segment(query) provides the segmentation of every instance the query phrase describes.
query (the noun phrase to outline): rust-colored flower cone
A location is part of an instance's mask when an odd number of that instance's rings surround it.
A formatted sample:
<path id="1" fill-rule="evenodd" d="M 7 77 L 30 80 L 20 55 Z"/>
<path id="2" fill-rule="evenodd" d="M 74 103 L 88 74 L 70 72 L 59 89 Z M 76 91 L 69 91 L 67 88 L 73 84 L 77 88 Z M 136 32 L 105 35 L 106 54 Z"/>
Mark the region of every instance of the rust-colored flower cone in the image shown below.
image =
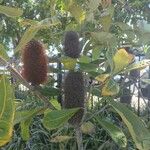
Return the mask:
<path id="1" fill-rule="evenodd" d="M 76 72 L 70 71 L 67 75 L 65 79 L 64 86 L 64 104 L 63 102 L 64 108 L 77 108 L 77 107 L 81 108 L 69 121 L 70 124 L 75 125 L 79 125 L 82 119 L 84 112 L 84 108 L 83 110 L 84 106 L 85 92 L 84 80 L 82 72 Z"/>
<path id="2" fill-rule="evenodd" d="M 79 38 L 77 33 L 73 31 L 68 31 L 68 33 L 67 31 L 65 35 L 64 46 L 64 52 L 66 56 L 73 58 L 78 58 L 80 56 L 81 50 L 79 42 Z"/>
<path id="3" fill-rule="evenodd" d="M 22 52 L 22 57 L 23 65 L 22 76 L 29 82 L 34 86 L 38 86 L 38 85 L 43 83 L 46 82 L 47 78 L 47 57 L 45 53 L 45 50 L 43 46 L 39 41 L 33 40 L 26 44 L 26 45 Z"/>

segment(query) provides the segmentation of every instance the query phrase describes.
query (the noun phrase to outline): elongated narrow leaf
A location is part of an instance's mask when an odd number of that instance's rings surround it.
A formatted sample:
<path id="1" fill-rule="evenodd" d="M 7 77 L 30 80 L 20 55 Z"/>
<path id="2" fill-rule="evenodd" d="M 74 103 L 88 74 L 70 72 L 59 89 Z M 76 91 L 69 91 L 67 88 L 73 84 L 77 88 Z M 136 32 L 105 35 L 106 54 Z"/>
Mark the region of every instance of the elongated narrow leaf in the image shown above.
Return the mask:
<path id="1" fill-rule="evenodd" d="M 121 117 L 124 122 L 128 128 L 129 131 L 135 143 L 137 148 L 140 150 L 149 150 L 150 146 L 150 132 L 146 127 L 144 123 L 141 119 L 125 106 L 122 104 L 118 102 L 112 101 L 110 103 L 112 106 L 117 112 Z"/>
<path id="2" fill-rule="evenodd" d="M 70 109 L 58 110 L 50 111 L 46 113 L 45 114 L 43 120 L 43 124 L 47 129 L 52 130 L 58 128 L 66 123 L 78 110 L 78 108 L 73 108 L 75 109 Z"/>
<path id="3" fill-rule="evenodd" d="M 34 39 L 34 37 L 39 30 L 42 29 L 49 28 L 47 27 L 53 26 L 61 23 L 57 20 L 59 19 L 53 18 L 47 18 L 43 20 L 34 24 L 35 25 L 32 25 L 26 30 L 19 43 L 15 50 L 15 52 L 17 52 L 23 48 L 33 37 Z"/>
<path id="4" fill-rule="evenodd" d="M 13 93 L 12 88 L 9 81 L 5 76 L 1 76 L 0 85 L 0 146 L 4 145 L 5 144 L 10 141 L 12 135 L 13 129 L 14 113 L 15 109 L 14 111 L 14 97 Z"/>
<path id="5" fill-rule="evenodd" d="M 30 136 L 30 132 L 29 127 L 31 123 L 32 119 L 33 118 L 30 118 L 22 122 L 21 123 L 21 136 L 24 141 L 25 141 L 29 140 Z"/>
<path id="6" fill-rule="evenodd" d="M 103 130 L 106 130 L 111 137 L 119 146 L 123 148 L 127 146 L 127 140 L 125 135 L 121 129 L 115 125 L 110 122 L 110 121 L 102 119 L 100 119 L 97 117 L 96 119 L 100 125 L 105 129 Z"/>
<path id="7" fill-rule="evenodd" d="M 15 116 L 14 124 L 15 124 L 28 120 L 28 119 L 33 117 L 38 114 L 43 113 L 44 113 L 45 109 L 40 108 L 38 109 L 24 110 L 20 111 L 16 111 Z"/>
<path id="8" fill-rule="evenodd" d="M 129 65 L 125 70 L 125 71 L 129 71 L 137 69 L 143 69 L 147 67 L 148 66 L 150 66 L 150 61 L 148 58 L 147 60 L 143 60 L 133 64 Z"/>
<path id="9" fill-rule="evenodd" d="M 21 9 L 17 8 L 10 7 L 6 6 L 0 5 L 0 13 L 7 15 L 5 16 L 14 17 L 18 17 L 22 15 L 23 11 Z"/>

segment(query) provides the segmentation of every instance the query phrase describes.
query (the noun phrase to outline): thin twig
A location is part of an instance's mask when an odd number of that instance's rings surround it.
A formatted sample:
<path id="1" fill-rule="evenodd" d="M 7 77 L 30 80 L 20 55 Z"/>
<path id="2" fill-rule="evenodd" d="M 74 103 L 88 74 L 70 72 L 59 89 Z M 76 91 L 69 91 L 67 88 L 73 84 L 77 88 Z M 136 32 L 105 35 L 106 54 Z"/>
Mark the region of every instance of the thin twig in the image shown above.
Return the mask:
<path id="1" fill-rule="evenodd" d="M 56 109 L 49 101 L 45 96 L 44 96 L 37 90 L 24 79 L 17 70 L 12 67 L 6 60 L 1 57 L 0 58 L 0 62 L 4 67 L 5 65 L 7 69 L 10 73 L 11 71 L 12 76 L 16 79 L 20 81 L 20 83 L 27 87 L 29 90 L 34 91 L 34 94 L 39 98 L 44 101 L 44 102 L 48 108 L 52 109 Z"/>

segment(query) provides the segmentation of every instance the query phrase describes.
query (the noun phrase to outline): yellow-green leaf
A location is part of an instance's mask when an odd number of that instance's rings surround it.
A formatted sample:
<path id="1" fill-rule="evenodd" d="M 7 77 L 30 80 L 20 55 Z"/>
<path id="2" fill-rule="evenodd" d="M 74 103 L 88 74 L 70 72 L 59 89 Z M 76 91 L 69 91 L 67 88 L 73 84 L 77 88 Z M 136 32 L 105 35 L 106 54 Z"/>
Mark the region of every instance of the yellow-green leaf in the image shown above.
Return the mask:
<path id="1" fill-rule="evenodd" d="M 128 66 L 125 70 L 127 72 L 133 70 L 139 69 L 140 70 L 146 68 L 148 66 L 150 66 L 150 60 L 149 59 L 145 60 L 147 59 L 140 61 L 136 63 L 134 63 Z"/>
<path id="2" fill-rule="evenodd" d="M 107 81 L 105 85 L 104 85 L 102 89 L 102 93 L 100 93 L 104 96 L 112 96 L 118 94 L 119 90 L 119 85 L 112 79 L 111 79 Z"/>
<path id="3" fill-rule="evenodd" d="M 85 19 L 85 12 L 79 5 L 74 2 L 69 6 L 68 10 L 77 21 L 80 25 Z"/>
<path id="4" fill-rule="evenodd" d="M 32 25 L 28 28 L 26 30 L 19 43 L 15 50 L 15 52 L 19 52 L 17 51 L 22 50 L 23 47 L 33 38 L 34 38 L 34 37 L 39 30 L 42 29 L 48 28 L 48 27 L 56 25 L 60 23 L 57 18 L 53 17 L 54 18 L 47 18 L 41 21 L 36 23 L 33 25 Z"/>
<path id="5" fill-rule="evenodd" d="M 100 21 L 103 29 L 104 31 L 108 32 L 112 22 L 112 18 L 111 15 L 109 15 L 101 17 Z"/>
<path id="6" fill-rule="evenodd" d="M 14 113 L 15 112 L 14 105 L 14 97 L 12 88 L 8 79 L 4 76 L 3 75 L 0 81 L 0 146 L 2 146 L 9 142 L 11 138 L 13 130 Z"/>
<path id="7" fill-rule="evenodd" d="M 23 11 L 19 8 L 15 8 L 6 6 L 0 5 L 0 13 L 7 15 L 5 16 L 14 17 L 18 17 L 22 15 L 23 13 Z"/>
<path id="8" fill-rule="evenodd" d="M 114 66 L 113 74 L 115 74 L 119 72 L 129 65 L 133 60 L 134 56 L 133 55 L 128 53 L 125 49 L 119 49 L 116 53 L 113 58 Z"/>
<path id="9" fill-rule="evenodd" d="M 32 119 L 33 118 L 30 118 L 26 120 L 22 122 L 21 122 L 20 126 L 21 124 L 21 136 L 24 141 L 25 141 L 29 140 L 30 136 L 30 131 L 29 127 L 31 123 Z"/>
<path id="10" fill-rule="evenodd" d="M 110 74 L 102 74 L 98 76 L 95 78 L 95 79 L 100 82 L 105 82 L 110 76 Z"/>
<path id="11" fill-rule="evenodd" d="M 77 59 L 75 59 L 68 57 L 63 57 L 62 56 L 61 61 L 63 64 L 65 69 L 70 70 L 74 70 L 75 67 L 77 62 Z"/>

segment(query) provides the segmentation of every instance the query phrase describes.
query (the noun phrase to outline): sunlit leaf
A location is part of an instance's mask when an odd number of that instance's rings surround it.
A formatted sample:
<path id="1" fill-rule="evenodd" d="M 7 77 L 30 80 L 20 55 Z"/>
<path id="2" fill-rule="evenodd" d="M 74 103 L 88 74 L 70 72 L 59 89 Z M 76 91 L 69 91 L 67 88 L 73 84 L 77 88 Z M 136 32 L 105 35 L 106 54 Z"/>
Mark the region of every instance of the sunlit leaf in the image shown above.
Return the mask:
<path id="1" fill-rule="evenodd" d="M 107 81 L 105 85 L 104 85 L 102 89 L 102 93 L 100 93 L 104 96 L 112 96 L 118 94 L 119 90 L 119 85 L 112 79 L 111 79 Z"/>
<path id="2" fill-rule="evenodd" d="M 95 78 L 95 79 L 100 82 L 102 82 L 106 81 L 106 78 L 107 80 L 109 76 L 110 78 L 110 74 L 102 74 L 98 76 Z"/>
<path id="3" fill-rule="evenodd" d="M 133 60 L 134 56 L 133 55 L 128 53 L 125 49 L 119 49 L 116 53 L 113 58 L 114 63 L 114 67 L 113 74 L 115 74 L 119 72 L 129 65 Z"/>
<path id="4" fill-rule="evenodd" d="M 125 135 L 122 130 L 111 122 L 107 120 L 101 119 L 100 119 L 97 117 L 96 119 L 100 125 L 101 125 L 104 130 L 106 130 L 107 133 L 108 131 L 108 133 L 111 137 L 119 146 L 123 148 L 127 146 L 127 140 Z"/>
<path id="5" fill-rule="evenodd" d="M 60 127 L 66 123 L 67 123 L 67 122 L 78 110 L 78 108 L 73 108 L 75 109 L 71 109 L 57 110 L 49 111 L 46 113 L 45 114 L 43 120 L 43 124 L 47 129 L 52 130 Z"/>
<path id="6" fill-rule="evenodd" d="M 14 97 L 13 93 L 12 88 L 9 81 L 5 76 L 1 76 L 0 85 L 0 146 L 2 146 L 8 142 L 10 141 L 12 135 L 13 129 L 14 113 L 15 112 L 14 105 Z"/>
<path id="7" fill-rule="evenodd" d="M 134 63 L 128 66 L 128 67 L 124 70 L 128 72 L 129 71 L 139 69 L 140 70 L 146 68 L 148 66 L 150 66 L 150 60 L 149 59 L 145 59 L 145 60 L 140 61 L 136 63 Z"/>
<path id="8" fill-rule="evenodd" d="M 57 99 L 51 99 L 50 101 L 53 106 L 58 110 L 61 110 L 61 106 Z"/>
<path id="9" fill-rule="evenodd" d="M 19 8 L 15 8 L 6 6 L 0 5 L 0 13 L 7 15 L 5 16 L 14 17 L 18 17 L 22 15 L 23 13 L 23 11 Z"/>
<path id="10" fill-rule="evenodd" d="M 66 142 L 71 139 L 73 138 L 71 136 L 63 135 L 64 136 L 58 135 L 60 136 L 57 136 L 51 139 L 50 142 L 55 143 Z"/>
<path id="11" fill-rule="evenodd" d="M 142 150 L 149 150 L 150 146 L 150 132 L 146 127 L 146 126 L 142 120 L 130 110 L 123 104 L 119 103 L 120 102 L 111 101 L 110 103 L 112 106 L 117 112 L 121 117 L 123 121 L 126 125 L 127 126 L 130 133 L 137 148 L 137 149 Z"/>
<path id="12" fill-rule="evenodd" d="M 74 70 L 75 67 L 77 62 L 77 59 L 76 59 L 69 57 L 63 57 L 62 56 L 61 61 L 63 64 L 65 69 L 70 70 Z"/>

